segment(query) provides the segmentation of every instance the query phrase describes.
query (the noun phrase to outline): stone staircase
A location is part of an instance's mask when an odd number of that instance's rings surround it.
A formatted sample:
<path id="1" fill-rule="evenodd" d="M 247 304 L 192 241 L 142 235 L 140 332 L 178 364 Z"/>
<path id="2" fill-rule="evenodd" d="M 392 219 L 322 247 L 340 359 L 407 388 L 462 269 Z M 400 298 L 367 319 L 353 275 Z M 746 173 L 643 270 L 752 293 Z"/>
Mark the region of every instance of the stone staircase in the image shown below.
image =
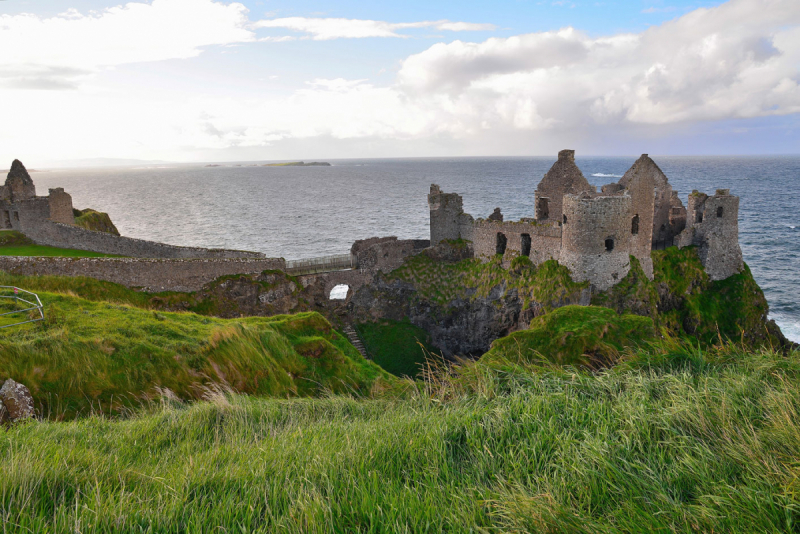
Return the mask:
<path id="1" fill-rule="evenodd" d="M 343 332 L 351 343 L 359 352 L 365 359 L 371 359 L 358 333 L 352 324 L 348 322 L 345 322 L 343 328 Z"/>

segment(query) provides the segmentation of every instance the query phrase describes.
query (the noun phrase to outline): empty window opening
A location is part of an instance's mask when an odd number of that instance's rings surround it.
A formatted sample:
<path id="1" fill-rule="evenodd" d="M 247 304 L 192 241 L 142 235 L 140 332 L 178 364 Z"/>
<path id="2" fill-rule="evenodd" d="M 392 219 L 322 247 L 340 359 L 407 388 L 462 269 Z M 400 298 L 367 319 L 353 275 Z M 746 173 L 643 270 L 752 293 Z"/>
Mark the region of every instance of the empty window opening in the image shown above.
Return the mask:
<path id="1" fill-rule="evenodd" d="M 14 219 L 15 221 L 19 221 L 19 214 L 18 212 L 14 212 L 13 215 L 14 215 Z"/>
<path id="2" fill-rule="evenodd" d="M 721 206 L 717 208 L 716 212 L 716 216 L 720 219 L 723 215 L 723 207 Z"/>
<path id="3" fill-rule="evenodd" d="M 697 212 L 696 215 L 696 223 L 702 223 L 703 219 L 703 213 L 701 212 Z"/>
<path id="4" fill-rule="evenodd" d="M 567 217 L 564 213 L 563 218 L 563 224 L 566 224 L 567 222 Z"/>
<path id="5" fill-rule="evenodd" d="M 339 284 L 334 287 L 331 291 L 329 296 L 329 300 L 346 300 L 350 287 L 346 284 Z"/>
<path id="6" fill-rule="evenodd" d="M 612 238 L 607 238 L 605 241 L 605 245 L 606 251 L 611 252 L 614 248 L 614 239 Z"/>
<path id="7" fill-rule="evenodd" d="M 502 233 L 497 233 L 496 244 L 496 254 L 504 254 L 506 249 L 507 241 L 506 236 Z"/>
<path id="8" fill-rule="evenodd" d="M 632 219 L 631 227 L 631 231 L 632 235 L 638 235 L 639 231 L 639 216 L 637 213 Z"/>
<path id="9" fill-rule="evenodd" d="M 521 255 L 526 257 L 530 256 L 531 246 L 531 238 L 529 234 L 523 233 L 521 236 Z"/>
<path id="10" fill-rule="evenodd" d="M 3 219 L 4 227 L 7 228 L 11 228 L 10 212 L 6 210 L 6 211 L 3 212 Z"/>
<path id="11" fill-rule="evenodd" d="M 546 196 L 538 199 L 538 208 L 537 219 L 544 220 L 549 218 L 549 200 Z"/>

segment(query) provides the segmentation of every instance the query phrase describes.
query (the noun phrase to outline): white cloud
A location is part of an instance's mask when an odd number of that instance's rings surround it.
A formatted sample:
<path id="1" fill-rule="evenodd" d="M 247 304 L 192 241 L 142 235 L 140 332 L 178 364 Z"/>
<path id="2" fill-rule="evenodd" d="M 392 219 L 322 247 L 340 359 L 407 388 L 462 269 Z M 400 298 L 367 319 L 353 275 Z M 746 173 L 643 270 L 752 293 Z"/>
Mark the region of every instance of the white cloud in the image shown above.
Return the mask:
<path id="1" fill-rule="evenodd" d="M 800 3 L 796 0 L 733 0 L 712 9 L 700 9 L 641 33 L 593 37 L 573 28 L 472 42 L 459 41 L 437 44 L 402 61 L 396 80 L 386 87 L 364 79 L 321 79 L 313 76 L 290 94 L 239 93 L 234 97 L 201 88 L 189 94 L 147 88 L 35 92 L 0 88 L 0 101 L 15 103 L 4 110 L 4 122 L 24 126 L 0 131 L 0 152 L 22 158 L 28 150 L 45 151 L 50 159 L 73 157 L 140 157 L 150 159 L 202 158 L 203 151 L 275 146 L 298 142 L 312 148 L 325 140 L 351 140 L 355 151 L 338 156 L 357 156 L 362 148 L 385 141 L 385 146 L 443 146 L 502 147 L 522 138 L 540 147 L 554 139 L 598 138 L 627 131 L 656 137 L 671 125 L 800 113 Z M 208 36 L 183 37 L 188 44 L 121 54 L 127 58 L 192 57 L 208 42 L 253 40 L 238 8 L 205 2 L 230 18 Z M 298 26 L 298 30 L 323 39 L 381 31 L 397 33 L 407 26 Z M 41 68 L 89 70 L 106 66 L 105 56 L 85 62 L 56 61 L 42 51 Z M 8 72 L 32 69 L 30 62 L 7 66 L 11 55 L 0 50 Z M 75 72 L 65 71 L 53 80 L 65 80 Z M 152 10 L 160 3 L 182 0 L 154 0 Z"/>
<path id="2" fill-rule="evenodd" d="M 255 36 L 247 27 L 247 9 L 240 3 L 225 4 L 208 0 L 153 0 L 152 3 L 131 3 L 107 9 L 97 14 L 83 15 L 73 9 L 54 17 L 44 18 L 29 14 L 13 15 L 0 15 L 0 82 L 17 87 L 56 88 L 74 86 L 77 80 L 102 68 L 131 63 L 190 58 L 198 55 L 205 46 L 251 41 Z"/>
<path id="3" fill-rule="evenodd" d="M 480 31 L 495 30 L 495 25 L 483 23 L 451 22 L 446 20 L 403 23 L 392 23 L 384 21 L 337 18 L 286 17 L 259 21 L 254 24 L 254 28 L 280 28 L 308 34 L 312 40 L 328 40 L 344 38 L 366 38 L 370 37 L 393 38 L 407 37 L 407 35 L 398 32 L 398 30 L 418 28 L 432 28 L 440 30 L 459 32 L 466 31 Z"/>

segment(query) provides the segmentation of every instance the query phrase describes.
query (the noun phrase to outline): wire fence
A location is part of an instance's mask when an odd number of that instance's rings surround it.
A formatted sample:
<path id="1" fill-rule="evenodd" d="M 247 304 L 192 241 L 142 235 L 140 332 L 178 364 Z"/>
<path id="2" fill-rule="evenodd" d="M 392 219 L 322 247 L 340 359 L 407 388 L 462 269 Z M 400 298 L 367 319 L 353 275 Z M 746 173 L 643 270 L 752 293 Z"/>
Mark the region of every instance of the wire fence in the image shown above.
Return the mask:
<path id="1" fill-rule="evenodd" d="M 40 321 L 44 319 L 43 306 L 37 294 L 14 286 L 0 286 L 0 329 L 3 329 L 28 323 Z"/>
<path id="2" fill-rule="evenodd" d="M 313 274 L 334 271 L 353 269 L 356 265 L 356 260 L 354 256 L 350 254 L 343 254 L 296 260 L 286 260 L 286 271 L 290 274 L 298 275 L 301 274 Z"/>

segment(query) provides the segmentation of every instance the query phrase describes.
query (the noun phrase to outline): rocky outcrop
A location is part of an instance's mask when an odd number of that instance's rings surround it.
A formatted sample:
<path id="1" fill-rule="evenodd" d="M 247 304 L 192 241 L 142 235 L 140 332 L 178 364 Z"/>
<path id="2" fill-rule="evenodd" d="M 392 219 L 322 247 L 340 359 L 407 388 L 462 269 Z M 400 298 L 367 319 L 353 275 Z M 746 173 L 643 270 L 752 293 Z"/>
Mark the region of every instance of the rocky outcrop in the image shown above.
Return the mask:
<path id="1" fill-rule="evenodd" d="M 75 225 L 89 230 L 111 234 L 120 237 L 120 233 L 111 220 L 109 215 L 105 212 L 101 212 L 91 209 L 78 210 L 74 208 L 73 212 Z"/>
<path id="2" fill-rule="evenodd" d="M 16 382 L 9 378 L 4 383 L 0 391 L 0 422 L 15 422 L 31 418 L 35 415 L 33 400 L 29 390 L 22 384 Z"/>

